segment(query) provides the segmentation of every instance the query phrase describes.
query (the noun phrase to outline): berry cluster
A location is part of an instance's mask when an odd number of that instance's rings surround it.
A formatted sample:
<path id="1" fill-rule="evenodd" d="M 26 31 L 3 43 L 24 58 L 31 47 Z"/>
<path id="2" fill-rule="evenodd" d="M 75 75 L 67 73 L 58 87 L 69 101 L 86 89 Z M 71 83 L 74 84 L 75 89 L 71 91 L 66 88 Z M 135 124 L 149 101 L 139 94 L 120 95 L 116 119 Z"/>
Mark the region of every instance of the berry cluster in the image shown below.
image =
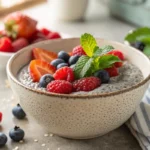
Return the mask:
<path id="1" fill-rule="evenodd" d="M 16 52 L 24 47 L 28 46 L 30 44 L 45 40 L 61 38 L 60 34 L 58 32 L 54 32 L 49 30 L 45 28 L 39 29 L 37 29 L 37 21 L 19 12 L 15 12 L 15 13 L 10 14 L 4 19 L 5 29 L 0 31 L 0 52 Z"/>
<path id="2" fill-rule="evenodd" d="M 116 62 L 115 62 L 113 66 L 109 68 L 101 69 L 96 71 L 90 76 L 85 77 L 77 79 L 75 75 L 74 68 L 75 66 L 82 56 L 86 56 L 86 54 L 81 45 L 74 47 L 73 50 L 69 53 L 64 52 L 66 51 L 60 51 L 57 55 L 56 53 L 39 48 L 34 48 L 33 51 L 34 60 L 30 61 L 29 68 L 30 74 L 34 82 L 39 82 L 39 87 L 46 88 L 47 91 L 50 92 L 64 94 L 68 94 L 73 92 L 84 91 L 89 91 L 93 90 L 98 87 L 102 84 L 108 83 L 110 81 L 110 77 L 114 77 L 119 75 L 118 68 L 122 66 L 123 64 L 124 56 L 122 52 L 118 50 L 112 50 L 105 55 L 111 55 L 116 56 L 122 61 Z"/>
<path id="3" fill-rule="evenodd" d="M 25 135 L 24 131 L 20 128 L 20 127 L 16 126 L 9 131 L 9 136 L 13 141 L 18 142 L 22 140 L 23 140 L 23 139 Z M 17 106 L 15 106 L 12 110 L 12 114 L 18 119 L 23 119 L 27 116 L 26 115 L 24 111 L 18 103 Z M 0 132 L 0 147 L 2 147 L 6 144 L 8 139 L 6 135 L 4 133 Z M 2 114 L 0 111 L 0 121 L 2 121 Z"/>

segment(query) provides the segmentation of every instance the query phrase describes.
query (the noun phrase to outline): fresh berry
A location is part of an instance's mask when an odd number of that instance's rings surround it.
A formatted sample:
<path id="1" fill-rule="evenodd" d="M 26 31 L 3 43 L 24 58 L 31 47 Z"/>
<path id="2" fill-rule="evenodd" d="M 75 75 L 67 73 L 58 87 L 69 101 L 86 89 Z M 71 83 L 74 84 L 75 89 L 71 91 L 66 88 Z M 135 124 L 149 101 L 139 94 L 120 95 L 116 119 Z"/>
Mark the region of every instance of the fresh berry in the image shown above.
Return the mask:
<path id="1" fill-rule="evenodd" d="M 48 74 L 54 74 L 54 73 L 56 70 L 56 68 L 48 63 L 48 62 L 41 60 L 32 60 L 29 65 L 29 69 L 30 75 L 32 78 L 33 82 L 39 82 L 40 79 L 43 75 Z"/>
<path id="2" fill-rule="evenodd" d="M 138 50 L 143 51 L 145 47 L 145 44 L 142 42 L 138 41 L 132 44 L 131 45 L 137 49 L 140 49 Z"/>
<path id="3" fill-rule="evenodd" d="M 47 85 L 47 91 L 50 92 L 64 94 L 70 94 L 72 91 L 72 84 L 70 82 L 62 80 L 55 80 L 51 82 Z"/>
<path id="4" fill-rule="evenodd" d="M 22 140 L 23 140 L 23 139 L 25 135 L 24 131 L 19 127 L 15 126 L 14 128 L 9 131 L 9 135 L 12 140 L 16 142 L 18 142 Z"/>
<path id="5" fill-rule="evenodd" d="M 62 59 L 56 59 L 52 61 L 51 62 L 50 64 L 55 67 L 57 68 L 58 65 L 62 63 L 64 63 L 66 62 Z"/>
<path id="6" fill-rule="evenodd" d="M 94 76 L 100 78 L 102 84 L 103 83 L 108 83 L 110 79 L 110 77 L 107 71 L 105 70 L 100 70 L 96 72 L 95 71 Z"/>
<path id="7" fill-rule="evenodd" d="M 21 104 L 17 104 L 17 106 L 15 106 L 12 110 L 13 115 L 18 119 L 24 119 L 26 116 L 26 114 L 20 105 Z"/>
<path id="8" fill-rule="evenodd" d="M 29 17 L 20 13 L 21 12 L 17 12 L 10 14 L 8 16 L 7 15 L 4 21 L 5 27 L 6 32 L 7 30 L 7 34 L 14 38 L 21 37 L 27 38 L 27 39 L 33 35 L 36 30 L 37 21 L 36 21 Z"/>
<path id="9" fill-rule="evenodd" d="M 3 52 L 13 52 L 12 44 L 11 40 L 7 37 L 4 37 L 0 38 L 0 51 Z"/>
<path id="10" fill-rule="evenodd" d="M 74 75 L 73 70 L 69 67 L 64 67 L 59 69 L 54 73 L 53 78 L 54 76 L 55 80 L 65 80 L 71 82 L 73 82 L 75 78 Z"/>
<path id="11" fill-rule="evenodd" d="M 122 52 L 118 50 L 113 50 L 108 53 L 109 54 L 116 56 L 121 60 L 124 60 L 124 56 Z"/>
<path id="12" fill-rule="evenodd" d="M 47 37 L 49 39 L 56 39 L 61 38 L 60 34 L 57 32 L 52 32 L 48 34 Z"/>
<path id="13" fill-rule="evenodd" d="M 49 74 L 47 74 L 43 75 L 40 79 L 39 83 L 39 87 L 41 87 L 46 88 L 46 87 L 50 82 L 54 80 L 53 76 Z"/>
<path id="14" fill-rule="evenodd" d="M 57 68 L 58 69 L 62 68 L 63 67 L 68 66 L 68 64 L 66 63 L 62 63 L 58 65 Z"/>
<path id="15" fill-rule="evenodd" d="M 68 62 L 69 58 L 70 58 L 69 54 L 63 51 L 60 51 L 58 54 L 58 58 L 62 59 L 66 62 Z"/>
<path id="16" fill-rule="evenodd" d="M 2 121 L 3 117 L 3 115 L 1 111 L 0 113 L 0 123 Z"/>
<path id="17" fill-rule="evenodd" d="M 54 52 L 49 51 L 39 48 L 34 48 L 33 51 L 33 57 L 36 59 L 38 59 L 46 61 L 49 63 L 53 60 L 57 58 L 57 54 Z"/>
<path id="18" fill-rule="evenodd" d="M 7 142 L 7 136 L 5 134 L 0 132 L 0 147 L 6 146 L 5 145 Z"/>
<path id="19" fill-rule="evenodd" d="M 79 55 L 73 55 L 75 56 L 71 56 L 69 60 L 69 65 L 71 65 L 76 64 L 76 63 L 80 57 Z"/>
<path id="20" fill-rule="evenodd" d="M 113 65 L 117 68 L 119 68 L 123 66 L 123 62 L 117 62 Z"/>
<path id="21" fill-rule="evenodd" d="M 77 47 L 73 48 L 72 55 L 77 55 L 81 56 L 82 55 L 86 55 L 86 54 L 81 46 L 79 45 L 80 46 L 75 46 Z"/>
<path id="22" fill-rule="evenodd" d="M 40 31 L 46 36 L 50 33 L 52 32 L 46 28 L 42 28 Z"/>
<path id="23" fill-rule="evenodd" d="M 105 69 L 109 74 L 110 77 L 114 77 L 119 75 L 118 69 L 115 67 L 110 67 L 112 68 L 107 68 Z"/>
<path id="24" fill-rule="evenodd" d="M 84 77 L 86 78 L 82 78 L 78 80 L 77 79 L 74 83 L 73 81 L 73 89 L 75 92 L 82 91 L 91 91 L 100 86 L 101 84 L 101 80 L 99 78 L 95 77 Z"/>
<path id="25" fill-rule="evenodd" d="M 16 52 L 21 49 L 29 45 L 28 41 L 26 40 L 28 39 L 23 38 L 19 38 L 13 42 L 12 45 L 14 52 Z"/>

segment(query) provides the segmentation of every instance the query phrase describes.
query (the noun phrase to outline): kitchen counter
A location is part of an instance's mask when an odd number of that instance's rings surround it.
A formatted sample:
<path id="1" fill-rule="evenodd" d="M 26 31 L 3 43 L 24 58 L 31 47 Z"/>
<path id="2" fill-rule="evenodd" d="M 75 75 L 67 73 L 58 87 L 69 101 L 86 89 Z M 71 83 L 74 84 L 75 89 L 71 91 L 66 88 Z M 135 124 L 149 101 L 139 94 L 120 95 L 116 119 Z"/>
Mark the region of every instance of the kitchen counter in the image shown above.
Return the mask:
<path id="1" fill-rule="evenodd" d="M 19 150 L 141 150 L 141 149 L 138 143 L 132 135 L 126 126 L 124 125 L 117 129 L 101 137 L 96 138 L 88 140 L 71 140 L 59 137 L 50 133 L 45 133 L 40 125 L 36 124 L 29 116 L 23 120 L 18 120 L 14 118 L 11 112 L 12 108 L 19 102 L 13 97 L 13 94 L 6 79 L 7 79 L 5 72 L 0 71 L 0 111 L 2 111 L 4 115 L 0 128 L 1 131 L 8 135 L 9 130 L 15 126 L 13 125 L 17 125 L 25 130 L 25 141 L 18 143 L 13 142 L 9 139 L 6 146 L 1 149 L 6 150 L 14 150 L 12 149 Z M 80 36 L 81 33 L 87 32 L 91 33 L 95 36 L 107 39 L 123 42 L 123 39 L 127 32 L 135 27 L 131 25 L 125 23 L 109 16 L 108 10 L 105 6 L 101 4 L 91 3 L 86 16 L 85 20 L 80 22 L 54 22 L 49 16 L 49 6 L 45 3 L 40 5 L 39 5 L 23 10 L 23 12 L 33 17 L 39 21 L 39 25 L 40 27 L 44 26 L 51 29 L 51 30 L 55 30 L 73 36 Z M 2 23 L 0 23 L 0 26 L 2 26 Z"/>

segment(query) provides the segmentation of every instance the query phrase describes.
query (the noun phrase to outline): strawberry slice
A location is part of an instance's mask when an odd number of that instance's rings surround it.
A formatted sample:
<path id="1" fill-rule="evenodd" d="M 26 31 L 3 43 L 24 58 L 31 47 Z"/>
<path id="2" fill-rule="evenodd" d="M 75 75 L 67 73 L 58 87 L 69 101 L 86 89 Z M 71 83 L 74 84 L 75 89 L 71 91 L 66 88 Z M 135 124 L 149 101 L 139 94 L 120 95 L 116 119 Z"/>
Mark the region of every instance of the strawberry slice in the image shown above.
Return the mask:
<path id="1" fill-rule="evenodd" d="M 114 77 L 119 75 L 118 69 L 115 67 L 110 67 L 112 68 L 107 68 L 105 69 L 109 74 L 110 77 Z"/>
<path id="2" fill-rule="evenodd" d="M 38 59 L 46 61 L 49 63 L 53 60 L 57 58 L 57 54 L 54 52 L 53 52 L 39 48 L 34 48 L 33 51 L 33 57 L 36 59 Z"/>
<path id="3" fill-rule="evenodd" d="M 32 60 L 29 65 L 29 70 L 31 78 L 32 76 L 33 82 L 39 82 L 39 81 L 41 77 L 42 76 L 46 74 L 54 74 L 56 70 L 56 68 L 48 63 L 48 62 L 41 60 Z"/>

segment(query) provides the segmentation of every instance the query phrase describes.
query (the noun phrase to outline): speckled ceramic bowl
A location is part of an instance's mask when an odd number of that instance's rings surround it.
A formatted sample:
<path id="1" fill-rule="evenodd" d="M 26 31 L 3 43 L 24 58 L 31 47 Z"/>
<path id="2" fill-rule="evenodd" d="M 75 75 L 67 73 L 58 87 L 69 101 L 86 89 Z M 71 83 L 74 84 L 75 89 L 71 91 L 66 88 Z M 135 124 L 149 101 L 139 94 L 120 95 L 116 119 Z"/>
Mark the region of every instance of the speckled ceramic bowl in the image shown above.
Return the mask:
<path id="1" fill-rule="evenodd" d="M 134 86 L 127 89 L 116 92 L 104 94 L 92 95 L 88 95 L 78 96 L 74 96 L 62 94 L 57 94 L 45 93 L 26 87 L 17 80 L 17 75 L 19 71 L 24 65 L 28 64 L 31 59 L 31 51 L 33 47 L 40 47 L 45 49 L 49 49 L 57 52 L 62 49 L 67 51 L 71 51 L 73 47 L 79 44 L 79 38 L 72 38 L 70 39 L 65 39 L 50 41 L 46 41 L 35 44 L 25 48 L 21 51 L 14 55 L 9 61 L 7 67 L 7 72 L 11 87 L 14 93 L 19 100 L 23 108 L 28 116 L 32 116 L 44 129 L 55 134 L 65 137 L 77 139 L 83 139 L 90 138 L 102 135 L 118 127 L 128 120 L 131 115 L 133 114 L 143 95 L 148 86 L 150 78 L 150 60 L 144 55 L 140 52 L 135 49 L 119 43 L 111 41 L 101 39 L 97 39 L 99 46 L 106 45 L 112 45 L 116 48 L 123 51 L 126 58 L 132 63 L 137 66 L 142 71 L 144 78 L 142 82 Z"/>

